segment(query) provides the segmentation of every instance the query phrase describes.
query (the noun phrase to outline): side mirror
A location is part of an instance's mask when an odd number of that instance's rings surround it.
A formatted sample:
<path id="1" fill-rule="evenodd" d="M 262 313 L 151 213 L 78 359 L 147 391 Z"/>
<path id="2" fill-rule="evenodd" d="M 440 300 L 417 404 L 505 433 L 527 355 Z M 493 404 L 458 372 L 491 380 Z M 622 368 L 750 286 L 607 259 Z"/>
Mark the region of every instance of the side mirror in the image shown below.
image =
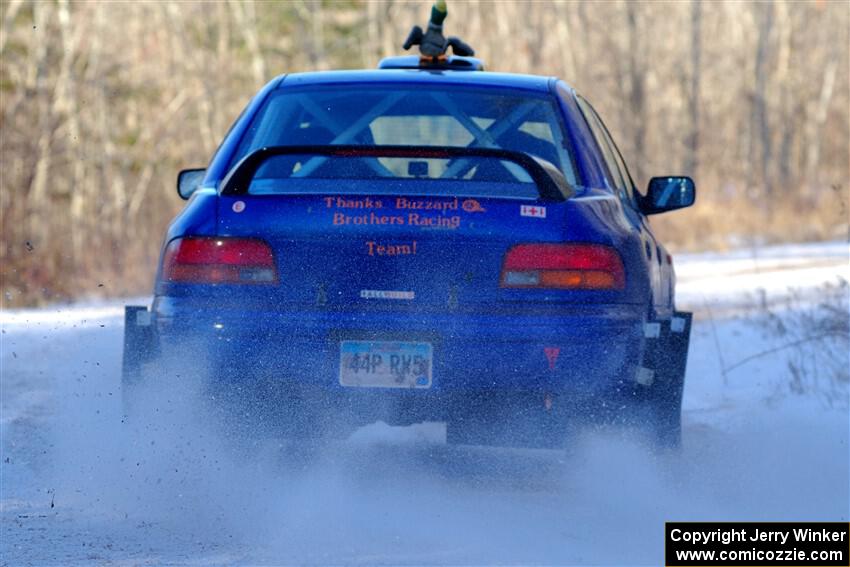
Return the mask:
<path id="1" fill-rule="evenodd" d="M 668 177 L 654 177 L 649 181 L 647 194 L 643 201 L 641 209 L 646 214 L 656 214 L 691 206 L 695 202 L 696 190 L 694 182 L 690 177 L 680 176 L 672 176 Z"/>
<path id="2" fill-rule="evenodd" d="M 187 169 L 179 172 L 177 182 L 177 191 L 179 196 L 184 200 L 188 200 L 191 196 L 200 186 L 206 174 L 206 169 Z"/>

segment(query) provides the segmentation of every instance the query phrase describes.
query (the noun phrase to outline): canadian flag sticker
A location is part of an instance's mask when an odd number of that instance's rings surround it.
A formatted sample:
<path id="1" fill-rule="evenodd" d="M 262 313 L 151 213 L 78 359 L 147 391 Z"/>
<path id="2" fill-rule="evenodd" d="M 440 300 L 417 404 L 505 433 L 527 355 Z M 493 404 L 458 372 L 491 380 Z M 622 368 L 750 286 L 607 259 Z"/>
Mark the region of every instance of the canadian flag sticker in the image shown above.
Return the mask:
<path id="1" fill-rule="evenodd" d="M 546 218 L 546 207 L 541 206 L 527 205 L 521 205 L 521 210 L 520 212 L 521 216 L 529 217 L 542 218 Z"/>

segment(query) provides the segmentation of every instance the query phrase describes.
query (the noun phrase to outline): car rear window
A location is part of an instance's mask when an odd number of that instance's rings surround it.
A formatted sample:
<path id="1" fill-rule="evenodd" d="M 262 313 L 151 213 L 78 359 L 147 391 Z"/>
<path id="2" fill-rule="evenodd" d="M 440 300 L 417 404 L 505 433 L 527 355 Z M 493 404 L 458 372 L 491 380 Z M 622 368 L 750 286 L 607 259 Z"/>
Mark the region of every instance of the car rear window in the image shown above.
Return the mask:
<path id="1" fill-rule="evenodd" d="M 437 89 L 423 85 L 361 86 L 336 84 L 301 88 L 284 88 L 270 96 L 249 126 L 231 163 L 231 167 L 254 150 L 267 146 L 349 145 L 393 145 L 497 148 L 527 153 L 554 164 L 571 184 L 576 184 L 576 177 L 569 147 L 556 106 L 548 96 L 516 91 L 499 91 L 448 86 Z M 400 178 L 436 178 L 519 184 L 531 183 L 524 172 L 508 163 L 495 168 L 489 163 L 468 164 L 461 168 L 452 163 L 430 160 L 426 163 L 410 164 L 416 160 L 397 158 L 372 158 L 366 168 L 322 167 L 312 166 L 297 173 L 307 162 L 288 160 L 291 169 L 271 164 L 260 173 L 270 180 L 269 171 L 276 170 L 276 177 L 356 177 L 357 170 L 371 177 Z M 261 191 L 270 192 L 272 185 L 266 182 Z"/>

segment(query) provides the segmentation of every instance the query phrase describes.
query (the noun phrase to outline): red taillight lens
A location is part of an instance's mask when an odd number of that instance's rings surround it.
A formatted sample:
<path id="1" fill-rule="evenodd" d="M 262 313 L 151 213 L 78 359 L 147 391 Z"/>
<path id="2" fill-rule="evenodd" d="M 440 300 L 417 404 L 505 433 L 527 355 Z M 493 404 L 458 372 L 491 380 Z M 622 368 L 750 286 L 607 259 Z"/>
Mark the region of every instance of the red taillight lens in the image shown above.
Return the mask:
<path id="1" fill-rule="evenodd" d="M 262 283 L 271 283 L 278 281 L 272 251 L 268 244 L 263 241 L 252 239 L 204 237 L 189 237 L 177 239 L 169 243 L 165 253 L 163 269 L 163 279 L 172 282 L 201 283 L 234 283 L 239 284 Z"/>
<path id="2" fill-rule="evenodd" d="M 539 244 L 522 244 L 512 247 L 505 256 L 501 278 L 501 286 L 509 288 L 536 288 L 618 290 L 625 288 L 625 274 L 622 261 L 618 253 L 612 248 L 606 246 L 593 244 L 565 244 L 541 243 Z"/>

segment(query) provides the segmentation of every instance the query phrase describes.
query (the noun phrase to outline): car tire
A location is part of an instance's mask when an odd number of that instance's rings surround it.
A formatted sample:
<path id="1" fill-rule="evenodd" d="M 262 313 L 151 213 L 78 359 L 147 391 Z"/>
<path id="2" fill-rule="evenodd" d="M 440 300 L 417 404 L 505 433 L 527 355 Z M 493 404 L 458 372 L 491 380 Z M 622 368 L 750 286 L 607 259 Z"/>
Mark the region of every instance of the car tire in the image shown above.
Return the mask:
<path id="1" fill-rule="evenodd" d="M 446 442 L 450 445 L 476 445 L 552 449 L 562 449 L 567 446 L 570 435 L 567 419 L 565 414 L 556 410 L 544 411 L 541 404 L 529 402 L 525 408 L 515 412 L 501 412 L 497 409 L 484 415 L 479 413 L 472 416 L 455 416 L 446 422 Z"/>
<path id="2" fill-rule="evenodd" d="M 243 442 L 252 442 L 269 439 L 299 443 L 325 440 L 346 439 L 357 427 L 341 413 L 328 410 L 296 397 L 264 396 L 261 389 L 255 392 L 249 387 L 251 393 L 235 397 L 232 395 L 213 403 L 211 408 L 220 426 L 231 435 Z M 269 405 L 269 399 L 275 401 Z"/>
<path id="3" fill-rule="evenodd" d="M 133 422 L 137 421 L 140 413 L 139 402 L 141 386 L 144 382 L 146 373 L 144 367 L 145 365 L 140 364 L 130 369 L 124 368 L 122 373 L 121 388 L 121 409 L 122 421 L 127 422 Z"/>
<path id="4" fill-rule="evenodd" d="M 495 435 L 492 427 L 488 428 L 484 420 L 468 418 L 456 418 L 446 422 L 446 443 L 450 445 L 483 445 L 488 446 L 497 444 L 497 436 Z"/>

